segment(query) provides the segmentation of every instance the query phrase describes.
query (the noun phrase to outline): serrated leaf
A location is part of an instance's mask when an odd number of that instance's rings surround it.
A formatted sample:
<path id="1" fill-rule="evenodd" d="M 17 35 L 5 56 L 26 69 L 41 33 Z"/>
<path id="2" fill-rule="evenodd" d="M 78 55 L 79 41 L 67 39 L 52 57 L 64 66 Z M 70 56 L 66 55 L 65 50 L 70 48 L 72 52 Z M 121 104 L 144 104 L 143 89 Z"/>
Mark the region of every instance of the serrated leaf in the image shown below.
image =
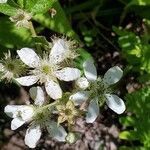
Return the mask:
<path id="1" fill-rule="evenodd" d="M 123 56 L 124 56 L 130 65 L 133 66 L 134 71 L 138 71 L 138 73 L 140 69 L 141 73 L 143 71 L 147 71 L 145 72 L 150 73 L 150 53 L 149 48 L 150 50 L 150 45 L 148 41 L 149 41 L 147 36 L 143 36 L 142 38 L 138 36 L 134 33 L 130 31 L 128 31 L 124 29 L 119 29 L 115 27 L 113 27 L 113 29 L 119 36 L 118 41 L 120 48 L 121 46 Z"/>
<path id="2" fill-rule="evenodd" d="M 24 0 L 17 0 L 17 2 L 19 5 L 20 6 L 22 7 L 20 8 L 24 8 Z"/>
<path id="3" fill-rule="evenodd" d="M 150 127 L 149 129 L 150 123 L 150 112 L 149 114 L 150 106 L 150 88 L 148 87 L 146 87 L 130 94 L 127 94 L 126 98 L 125 98 L 127 102 L 127 111 L 131 112 L 132 116 L 131 116 L 133 121 L 128 121 L 128 126 L 134 130 L 128 130 L 128 128 L 124 131 L 120 133 L 119 138 L 126 140 L 130 140 L 129 141 L 133 140 L 138 140 L 144 145 L 143 148 L 148 149 L 150 148 Z M 128 116 L 126 117 L 124 117 L 123 120 L 128 120 Z M 122 125 L 124 125 L 124 121 L 120 123 L 122 123 Z"/>
<path id="4" fill-rule="evenodd" d="M 16 8 L 12 6 L 7 3 L 3 4 L 0 4 L 0 13 L 2 13 L 6 15 L 11 16 L 15 15 L 17 11 L 17 8 Z"/>
<path id="5" fill-rule="evenodd" d="M 38 13 L 42 13 L 42 14 L 46 12 L 47 10 L 51 8 L 52 4 L 56 1 L 54 0 L 25 0 L 24 3 L 24 5 L 25 9 L 29 11 L 30 12 L 37 14 Z"/>

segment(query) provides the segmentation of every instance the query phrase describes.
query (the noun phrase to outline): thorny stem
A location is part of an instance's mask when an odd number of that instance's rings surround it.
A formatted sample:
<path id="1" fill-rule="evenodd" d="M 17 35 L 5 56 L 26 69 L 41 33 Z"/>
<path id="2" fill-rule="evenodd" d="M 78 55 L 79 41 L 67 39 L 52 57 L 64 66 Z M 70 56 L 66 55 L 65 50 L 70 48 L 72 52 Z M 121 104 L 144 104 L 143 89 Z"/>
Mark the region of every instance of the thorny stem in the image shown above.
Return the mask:
<path id="1" fill-rule="evenodd" d="M 29 24 L 29 28 L 31 33 L 33 37 L 36 37 L 37 35 L 33 26 L 32 22 L 30 20 Z"/>
<path id="2" fill-rule="evenodd" d="M 29 25 L 29 29 L 31 33 L 32 37 L 37 37 L 37 35 L 32 22 L 30 20 Z M 35 43 L 37 51 L 41 56 L 42 52 L 40 45 L 39 45 Z"/>
<path id="3" fill-rule="evenodd" d="M 54 101 L 54 102 L 49 104 L 42 107 L 41 109 L 43 109 L 43 110 L 51 107 L 57 104 L 58 102 L 59 104 L 59 100 L 58 100 Z"/>

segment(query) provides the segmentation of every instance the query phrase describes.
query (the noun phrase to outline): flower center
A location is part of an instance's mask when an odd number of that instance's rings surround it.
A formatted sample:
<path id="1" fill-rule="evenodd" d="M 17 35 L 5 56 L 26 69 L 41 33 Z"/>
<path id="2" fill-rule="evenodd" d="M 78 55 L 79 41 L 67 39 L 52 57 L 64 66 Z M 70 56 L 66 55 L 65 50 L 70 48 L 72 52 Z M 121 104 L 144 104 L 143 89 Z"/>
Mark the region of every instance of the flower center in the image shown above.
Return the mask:
<path id="1" fill-rule="evenodd" d="M 101 95 L 103 95 L 107 93 L 110 93 L 110 89 L 108 85 L 104 83 L 102 79 L 100 78 L 99 78 L 94 82 L 90 83 L 90 85 L 91 97 L 99 96 L 98 97 Z"/>
<path id="2" fill-rule="evenodd" d="M 99 104 L 102 105 L 103 105 L 104 101 L 105 103 L 106 97 L 105 99 L 105 94 L 111 93 L 112 91 L 108 84 L 104 83 L 104 82 L 100 77 L 94 82 L 90 83 L 90 88 L 89 86 L 90 90 L 90 94 L 91 98 L 99 97 L 98 98 Z"/>
<path id="3" fill-rule="evenodd" d="M 68 116 L 72 114 L 72 110 L 70 109 L 66 109 L 65 111 L 65 115 Z"/>
<path id="4" fill-rule="evenodd" d="M 13 72 L 14 68 L 15 70 L 15 65 L 14 64 L 10 62 L 11 63 L 7 63 L 6 66 L 6 67 L 8 70 Z"/>
<path id="5" fill-rule="evenodd" d="M 47 75 L 51 73 L 52 73 L 53 69 L 49 66 L 48 65 L 44 65 L 43 67 L 42 65 L 42 72 Z"/>
<path id="6" fill-rule="evenodd" d="M 24 14 L 19 14 L 17 19 L 20 21 L 24 20 L 25 17 Z"/>
<path id="7" fill-rule="evenodd" d="M 39 125 L 43 126 L 45 125 L 45 121 L 46 123 L 49 118 L 50 120 L 50 111 L 47 109 L 42 109 L 45 107 L 39 107 L 37 108 L 36 108 L 34 117 L 34 121 L 38 124 L 41 124 Z"/>

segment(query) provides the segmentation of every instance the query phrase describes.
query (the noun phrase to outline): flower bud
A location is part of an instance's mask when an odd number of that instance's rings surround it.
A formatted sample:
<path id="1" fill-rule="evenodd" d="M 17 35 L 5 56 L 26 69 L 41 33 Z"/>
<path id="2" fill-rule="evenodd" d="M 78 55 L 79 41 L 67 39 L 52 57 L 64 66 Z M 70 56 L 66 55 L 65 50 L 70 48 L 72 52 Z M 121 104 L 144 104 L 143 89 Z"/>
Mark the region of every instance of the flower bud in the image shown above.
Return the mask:
<path id="1" fill-rule="evenodd" d="M 71 132 L 67 134 L 69 135 L 66 136 L 66 139 L 67 143 L 72 144 L 76 142 L 80 137 L 79 134 Z"/>

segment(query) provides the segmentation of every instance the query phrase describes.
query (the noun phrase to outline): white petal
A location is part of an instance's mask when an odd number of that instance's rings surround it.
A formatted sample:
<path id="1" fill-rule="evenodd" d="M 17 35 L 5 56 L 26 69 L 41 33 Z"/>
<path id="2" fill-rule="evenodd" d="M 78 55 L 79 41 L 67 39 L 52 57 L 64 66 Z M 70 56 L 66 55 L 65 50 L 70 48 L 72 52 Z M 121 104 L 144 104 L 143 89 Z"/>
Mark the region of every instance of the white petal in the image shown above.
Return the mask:
<path id="1" fill-rule="evenodd" d="M 0 0 L 0 3 L 6 3 L 8 1 L 6 0 Z"/>
<path id="2" fill-rule="evenodd" d="M 15 115 L 17 111 L 20 107 L 21 109 L 21 106 L 15 105 L 7 105 L 4 110 L 5 113 L 10 117 L 14 118 L 14 113 Z"/>
<path id="3" fill-rule="evenodd" d="M 46 82 L 45 85 L 46 91 L 49 96 L 53 99 L 58 99 L 62 97 L 62 91 L 58 83 L 55 82 L 51 80 L 51 81 Z"/>
<path id="4" fill-rule="evenodd" d="M 11 122 L 11 130 L 15 130 L 21 126 L 26 122 L 20 118 L 14 118 Z"/>
<path id="5" fill-rule="evenodd" d="M 81 73 L 79 69 L 75 68 L 71 68 L 67 67 L 61 70 L 56 72 L 56 75 L 58 79 L 65 81 L 71 81 L 75 80 L 80 77 Z"/>
<path id="6" fill-rule="evenodd" d="M 113 84 L 117 83 L 121 78 L 123 75 L 123 71 L 117 66 L 115 66 L 111 68 L 105 73 L 104 78 L 103 80 L 105 80 L 103 81 L 110 85 Z"/>
<path id="7" fill-rule="evenodd" d="M 69 99 L 73 101 L 75 104 L 76 105 L 80 105 L 89 98 L 89 93 L 86 91 L 81 91 L 79 92 L 78 92 L 70 96 Z"/>
<path id="8" fill-rule="evenodd" d="M 30 96 L 34 101 L 36 99 L 37 95 L 37 87 L 32 87 L 31 89 L 30 87 L 29 94 L 30 92 Z"/>
<path id="9" fill-rule="evenodd" d="M 33 115 L 33 107 L 25 105 L 7 105 L 4 110 L 5 113 L 9 116 L 13 118 L 15 118 L 19 116 L 22 120 L 27 121 L 31 119 Z"/>
<path id="10" fill-rule="evenodd" d="M 80 88 L 84 90 L 88 87 L 90 83 L 88 82 L 87 78 L 83 77 L 80 78 L 76 80 L 76 85 Z"/>
<path id="11" fill-rule="evenodd" d="M 108 107 L 118 114 L 120 114 L 124 112 L 126 108 L 125 104 L 124 104 L 123 100 L 116 95 L 112 94 L 107 94 L 105 95 L 107 99 L 106 98 L 106 102 L 108 106 Z"/>
<path id="12" fill-rule="evenodd" d="M 30 86 L 34 84 L 38 81 L 38 77 L 36 76 L 26 76 L 18 78 L 15 79 L 17 82 L 23 86 Z"/>
<path id="13" fill-rule="evenodd" d="M 29 92 L 30 92 L 30 95 L 33 100 L 35 100 L 34 104 L 40 106 L 43 104 L 45 99 L 44 98 L 44 93 L 41 87 L 37 86 L 38 87 L 32 87 Z"/>
<path id="14" fill-rule="evenodd" d="M 17 50 L 17 52 L 20 58 L 24 63 L 30 67 L 34 68 L 38 66 L 39 64 L 39 57 L 38 56 L 33 49 L 29 48 L 22 48 L 21 50 Z"/>
<path id="15" fill-rule="evenodd" d="M 84 73 L 87 79 L 91 81 L 95 81 L 97 78 L 97 72 L 96 68 L 92 59 L 88 59 L 90 60 L 85 61 L 83 64 Z"/>
<path id="16" fill-rule="evenodd" d="M 35 148 L 37 144 L 37 142 L 38 142 L 40 138 L 42 133 L 41 132 L 40 126 L 36 126 L 32 125 L 31 127 L 27 129 L 25 137 L 25 144 L 29 146 L 29 148 Z"/>
<path id="17" fill-rule="evenodd" d="M 63 39 L 59 39 L 55 41 L 53 46 L 51 50 L 50 57 L 50 58 L 54 63 L 58 63 L 62 62 L 65 58 L 66 53 L 68 49 L 68 46 L 67 46 L 65 41 Z"/>
<path id="18" fill-rule="evenodd" d="M 34 112 L 33 107 L 29 106 L 23 106 L 21 107 L 23 108 L 19 109 L 21 118 L 25 121 L 27 121 L 31 120 L 34 114 Z"/>
<path id="19" fill-rule="evenodd" d="M 99 106 L 97 102 L 97 99 L 93 99 L 90 103 L 87 111 L 86 118 L 86 122 L 89 123 L 93 123 L 95 121 L 99 114 Z"/>
<path id="20" fill-rule="evenodd" d="M 58 126 L 59 125 L 55 122 L 50 122 L 48 126 L 47 127 L 48 133 L 49 131 L 50 137 L 51 137 L 59 141 L 64 142 L 65 140 L 65 136 L 66 138 L 67 134 L 64 128 L 60 125 Z"/>

